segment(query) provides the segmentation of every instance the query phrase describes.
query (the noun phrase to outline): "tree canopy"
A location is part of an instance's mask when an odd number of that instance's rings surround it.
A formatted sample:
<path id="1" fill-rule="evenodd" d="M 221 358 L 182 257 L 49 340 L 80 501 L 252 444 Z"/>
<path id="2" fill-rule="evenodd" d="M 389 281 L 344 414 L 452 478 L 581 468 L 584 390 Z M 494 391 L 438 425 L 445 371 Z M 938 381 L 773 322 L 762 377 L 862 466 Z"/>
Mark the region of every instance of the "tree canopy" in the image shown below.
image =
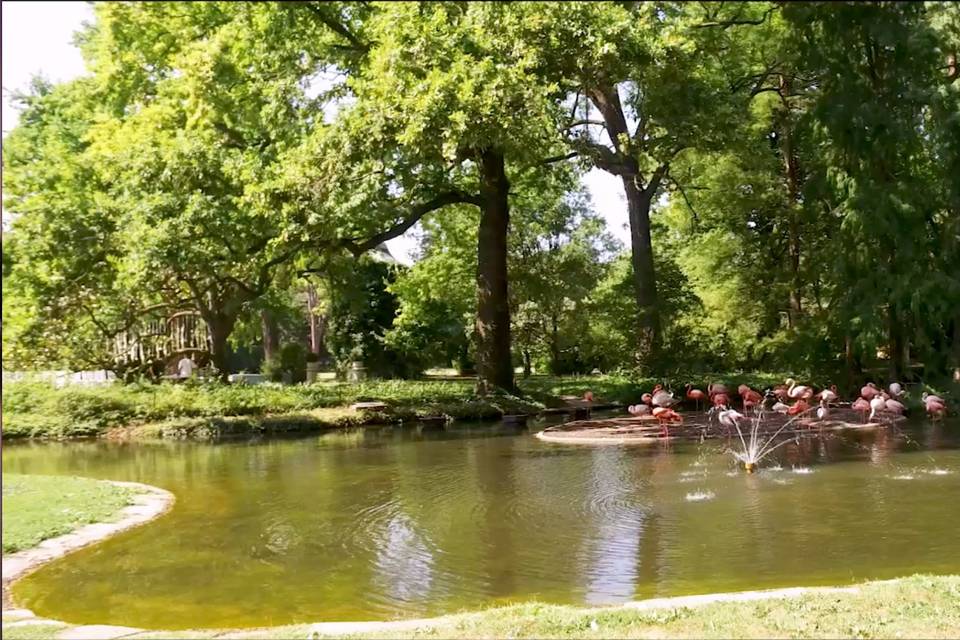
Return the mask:
<path id="1" fill-rule="evenodd" d="M 787 367 L 846 374 L 851 383 L 878 364 L 903 378 L 918 364 L 934 375 L 960 369 L 960 75 L 960 10 L 955 3 L 659 2 L 649 3 L 119 2 L 96 4 L 96 20 L 78 35 L 90 75 L 56 86 L 38 79 L 20 98 L 20 121 L 3 143 L 5 208 L 14 216 L 3 245 L 4 367 L 118 367 L 108 345 L 142 324 L 184 309 L 200 314 L 208 329 L 212 362 L 226 375 L 230 345 L 276 342 L 270 312 L 288 317 L 307 288 L 326 297 L 309 313 L 322 316 L 338 363 L 363 353 L 380 375 L 408 375 L 437 364 L 476 372 L 481 390 L 514 389 L 514 367 L 560 373 L 620 369 Z M 630 230 L 626 247 L 614 240 L 582 184 L 591 169 L 619 178 Z M 391 239 L 416 232 L 419 258 L 411 268 L 389 267 L 365 256 Z"/>

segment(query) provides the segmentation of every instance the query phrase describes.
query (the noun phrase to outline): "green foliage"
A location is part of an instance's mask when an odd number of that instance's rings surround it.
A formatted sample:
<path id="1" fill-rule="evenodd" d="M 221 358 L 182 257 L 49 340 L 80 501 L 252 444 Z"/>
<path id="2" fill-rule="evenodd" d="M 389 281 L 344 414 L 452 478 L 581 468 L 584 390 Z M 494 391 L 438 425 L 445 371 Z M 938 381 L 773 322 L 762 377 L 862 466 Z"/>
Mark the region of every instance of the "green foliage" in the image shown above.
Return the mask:
<path id="1" fill-rule="evenodd" d="M 663 373 L 740 368 L 807 370 L 855 380 L 884 364 L 893 378 L 908 375 L 910 361 L 921 361 L 930 380 L 960 370 L 960 92 L 956 61 L 960 12 L 952 3 L 514 3 L 99 3 L 95 21 L 79 37 L 92 75 L 56 86 L 39 78 L 23 96 L 20 123 L 3 141 L 5 205 L 15 218 L 3 242 L 3 359 L 5 368 L 112 368 L 108 342 L 144 321 L 184 307 L 203 313 L 223 372 L 227 341 L 246 348 L 259 342 L 261 311 L 270 311 L 289 336 L 299 333 L 301 272 L 321 275 L 330 322 L 329 343 L 339 366 L 361 358 L 375 377 L 410 376 L 433 364 L 470 368 L 487 333 L 476 332 L 480 166 L 486 153 L 502 154 L 510 185 L 509 294 L 514 360 L 540 372 L 628 371 L 642 360 L 651 314 L 659 318 Z M 634 186 L 651 206 L 651 247 L 636 233 L 629 255 L 613 243 L 578 183 L 587 168 L 603 169 Z M 343 256 L 371 250 L 419 220 L 422 227 L 419 261 L 409 270 Z M 657 288 L 655 309 L 637 309 L 637 285 Z M 301 372 L 302 365 L 277 358 L 264 371 Z M 79 406 L 75 430 L 99 429 Z M 647 215 L 634 207 L 634 229 Z"/>
<path id="2" fill-rule="evenodd" d="M 329 322 L 328 345 L 341 371 L 345 371 L 353 361 L 363 362 L 369 376 L 387 378 L 417 373 L 419 362 L 414 353 L 403 355 L 385 344 L 385 335 L 392 327 L 398 308 L 396 298 L 389 290 L 389 285 L 402 267 L 385 254 L 379 258 L 344 259 L 331 261 L 327 273 L 327 289 L 330 300 L 328 311 Z"/>

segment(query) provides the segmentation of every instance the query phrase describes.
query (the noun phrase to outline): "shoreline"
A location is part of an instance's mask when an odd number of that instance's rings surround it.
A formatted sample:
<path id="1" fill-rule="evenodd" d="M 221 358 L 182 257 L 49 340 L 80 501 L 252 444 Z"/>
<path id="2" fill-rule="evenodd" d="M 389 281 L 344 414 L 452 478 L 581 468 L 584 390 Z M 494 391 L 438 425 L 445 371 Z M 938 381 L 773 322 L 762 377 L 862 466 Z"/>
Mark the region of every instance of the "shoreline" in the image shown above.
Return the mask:
<path id="1" fill-rule="evenodd" d="M 119 519 L 111 522 L 100 522 L 84 525 L 69 533 L 44 540 L 34 547 L 2 556 L 2 611 L 5 616 L 12 611 L 29 611 L 15 606 L 10 589 L 14 583 L 49 562 L 67 555 L 72 552 L 99 542 L 126 530 L 145 524 L 159 517 L 171 509 L 175 501 L 175 495 L 163 489 L 142 483 L 106 480 L 99 481 L 139 491 L 132 498 L 131 504 L 119 510 Z M 31 613 L 26 618 L 35 616 Z"/>
<path id="2" fill-rule="evenodd" d="M 345 407 L 258 415 L 229 415 L 210 417 L 187 417 L 114 427 L 94 435 L 62 436 L 6 436 L 9 443 L 84 440 L 107 440 L 130 441 L 167 440 L 209 441 L 265 436 L 276 436 L 331 432 L 348 429 L 402 426 L 423 426 L 462 422 L 502 422 L 523 427 L 527 421 L 549 416 L 566 415 L 574 416 L 583 408 L 572 406 L 548 408 L 534 412 L 492 412 L 473 415 L 418 415 L 410 410 L 386 413 L 374 412 L 355 412 Z M 590 408 L 595 411 L 613 410 L 623 406 L 616 403 L 602 403 Z"/>

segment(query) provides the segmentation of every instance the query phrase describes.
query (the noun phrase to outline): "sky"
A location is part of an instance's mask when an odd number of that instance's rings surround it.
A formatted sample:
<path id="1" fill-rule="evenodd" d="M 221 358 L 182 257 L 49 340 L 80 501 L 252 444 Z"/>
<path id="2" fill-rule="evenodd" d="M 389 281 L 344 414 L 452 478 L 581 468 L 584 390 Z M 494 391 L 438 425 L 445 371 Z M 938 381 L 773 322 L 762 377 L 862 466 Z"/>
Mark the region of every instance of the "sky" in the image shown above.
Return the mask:
<path id="1" fill-rule="evenodd" d="M 25 89 L 34 75 L 39 74 L 54 82 L 71 80 L 85 73 L 84 63 L 78 49 L 72 45 L 73 33 L 79 29 L 84 21 L 93 21 L 92 7 L 86 2 L 59 2 L 13 1 L 3 0 L 2 5 L 2 128 L 4 135 L 16 125 L 18 114 L 10 102 L 11 92 Z M 615 176 L 595 169 L 584 176 L 584 182 L 591 195 L 595 209 L 606 221 L 609 231 L 627 246 L 629 239 L 627 211 L 621 183 Z M 397 258 L 409 265 L 415 247 L 415 229 L 404 236 L 390 241 L 387 246 Z"/>

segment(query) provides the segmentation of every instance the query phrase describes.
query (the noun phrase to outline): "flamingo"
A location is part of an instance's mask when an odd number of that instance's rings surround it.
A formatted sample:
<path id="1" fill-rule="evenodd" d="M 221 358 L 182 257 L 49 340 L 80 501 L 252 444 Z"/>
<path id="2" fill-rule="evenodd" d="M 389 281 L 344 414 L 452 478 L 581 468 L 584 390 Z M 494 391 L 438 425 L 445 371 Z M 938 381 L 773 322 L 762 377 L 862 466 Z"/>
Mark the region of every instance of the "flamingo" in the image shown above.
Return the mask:
<path id="1" fill-rule="evenodd" d="M 726 407 L 730 404 L 728 395 L 725 393 L 719 393 L 712 396 L 712 402 L 715 407 Z"/>
<path id="2" fill-rule="evenodd" d="M 729 433 L 733 429 L 737 429 L 739 421 L 746 419 L 746 416 L 732 409 L 720 411 L 718 415 L 718 421 L 725 429 L 725 431 Z"/>
<path id="3" fill-rule="evenodd" d="M 894 398 L 898 398 L 902 394 L 903 390 L 901 384 L 897 382 L 893 382 L 888 386 L 890 396 Z"/>
<path id="4" fill-rule="evenodd" d="M 586 391 L 583 397 L 584 401 L 588 403 L 592 403 L 594 400 L 594 396 L 592 392 L 593 391 Z"/>
<path id="5" fill-rule="evenodd" d="M 801 398 L 791 406 L 790 406 L 787 412 L 788 415 L 795 416 L 800 414 L 806 411 L 810 408 L 805 398 Z"/>
<path id="6" fill-rule="evenodd" d="M 829 407 L 828 402 L 825 398 L 821 397 L 819 409 L 818 407 L 817 412 L 817 416 L 820 421 L 822 421 L 829 417 L 830 411 Z"/>
<path id="7" fill-rule="evenodd" d="M 812 397 L 813 393 L 813 389 L 811 387 L 803 385 L 797 385 L 796 381 L 790 378 L 785 381 L 789 386 L 787 394 L 790 398 L 797 399 L 802 399 L 806 400 Z"/>
<path id="8" fill-rule="evenodd" d="M 741 385 L 740 389 L 740 393 L 745 410 L 747 410 L 758 405 L 762 402 L 763 398 L 760 393 L 750 388 L 745 385 Z"/>
<path id="9" fill-rule="evenodd" d="M 872 420 L 878 411 L 883 411 L 886 407 L 886 400 L 880 395 L 876 395 L 869 401 L 870 409 L 869 420 Z"/>
<path id="10" fill-rule="evenodd" d="M 946 413 L 946 408 L 944 404 L 934 401 L 928 401 L 924 403 L 926 411 L 930 417 L 935 419 L 943 417 Z"/>
<path id="11" fill-rule="evenodd" d="M 655 407 L 652 412 L 654 417 L 658 420 L 663 431 L 665 437 L 669 437 L 668 422 L 675 422 L 682 423 L 682 416 L 674 411 L 674 410 L 667 407 Z"/>
<path id="12" fill-rule="evenodd" d="M 828 405 L 838 399 L 838 394 L 836 385 L 831 385 L 830 387 L 821 391 L 818 395 L 821 401 L 825 401 Z"/>
<path id="13" fill-rule="evenodd" d="M 651 411 L 651 407 L 646 404 L 636 404 L 628 407 L 628 411 L 631 415 L 640 416 L 645 415 L 649 415 Z"/>
<path id="14" fill-rule="evenodd" d="M 742 384 L 738 386 L 738 394 L 742 396 L 743 396 L 745 392 L 752 390 L 750 389 L 752 388 L 745 384 Z"/>
<path id="15" fill-rule="evenodd" d="M 868 401 L 872 400 L 875 396 L 881 393 L 874 383 L 869 382 L 861 388 L 861 396 Z"/>
<path id="16" fill-rule="evenodd" d="M 862 413 L 863 422 L 865 422 L 867 413 L 870 411 L 871 407 L 870 402 L 861 396 L 860 398 L 858 398 L 852 403 L 851 408 L 855 411 Z"/>
<path id="17" fill-rule="evenodd" d="M 648 405 L 652 404 L 652 395 L 649 393 L 644 393 L 641 397 L 641 401 L 646 404 Z"/>
<path id="18" fill-rule="evenodd" d="M 921 397 L 921 400 L 925 403 L 931 402 L 935 402 L 944 405 L 946 404 L 944 400 L 940 397 L 936 395 L 930 394 L 924 392 Z"/>
<path id="19" fill-rule="evenodd" d="M 652 399 L 652 404 L 653 404 L 659 407 L 670 407 L 678 402 L 678 399 L 674 398 L 673 394 L 661 389 L 659 390 L 655 389 Z"/>
<path id="20" fill-rule="evenodd" d="M 785 385 L 776 385 L 772 391 L 781 401 L 785 400 L 789 397 L 788 394 L 788 387 Z"/>
<path id="21" fill-rule="evenodd" d="M 773 411 L 783 414 L 787 414 L 791 408 L 790 406 L 778 400 L 772 407 Z"/>
<path id="22" fill-rule="evenodd" d="M 712 399 L 715 395 L 722 394 L 726 395 L 730 393 L 729 392 L 725 384 L 717 383 L 712 383 L 708 385 L 708 394 Z"/>
<path id="23" fill-rule="evenodd" d="M 902 415 L 906 409 L 906 408 L 903 404 L 896 400 L 888 397 L 884 393 L 883 395 L 885 402 L 885 410 L 889 412 L 893 413 L 897 415 Z"/>
<path id="24" fill-rule="evenodd" d="M 699 410 L 701 406 L 701 402 L 707 397 L 702 390 L 693 388 L 691 384 L 686 384 L 686 397 L 688 400 L 692 400 L 696 402 L 697 409 Z"/>

